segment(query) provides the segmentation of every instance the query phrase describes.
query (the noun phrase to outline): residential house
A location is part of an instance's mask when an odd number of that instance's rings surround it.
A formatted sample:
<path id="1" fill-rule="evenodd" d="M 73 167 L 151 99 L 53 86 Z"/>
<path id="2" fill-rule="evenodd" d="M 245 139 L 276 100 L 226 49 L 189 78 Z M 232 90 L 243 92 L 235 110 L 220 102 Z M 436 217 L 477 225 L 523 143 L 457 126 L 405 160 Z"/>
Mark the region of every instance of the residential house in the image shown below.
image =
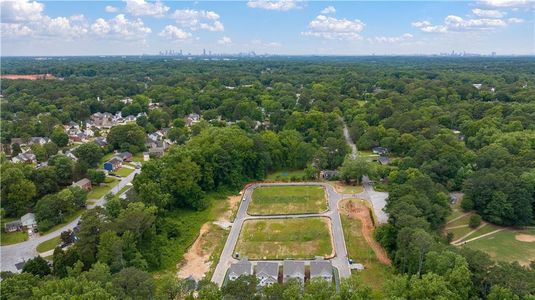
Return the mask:
<path id="1" fill-rule="evenodd" d="M 129 152 L 124 152 L 120 153 L 116 156 L 122 159 L 122 161 L 127 162 L 131 162 L 132 160 L 133 155 Z"/>
<path id="2" fill-rule="evenodd" d="M 386 156 L 381 156 L 376 160 L 382 165 L 388 165 L 390 163 L 390 159 Z"/>
<path id="3" fill-rule="evenodd" d="M 256 277 L 258 280 L 258 285 L 262 287 L 266 286 L 270 286 L 274 284 L 278 283 L 278 278 L 279 264 L 276 262 L 258 262 L 256 265 Z"/>
<path id="4" fill-rule="evenodd" d="M 134 100 L 128 97 L 125 98 L 120 100 L 120 102 L 122 102 L 124 104 L 131 104 L 133 101 Z"/>
<path id="5" fill-rule="evenodd" d="M 243 275 L 248 276 L 246 275 L 251 275 L 253 274 L 252 269 L 252 265 L 248 260 L 244 258 L 238 262 L 231 265 L 228 272 L 228 276 L 229 280 L 235 280 L 241 276 Z"/>
<path id="6" fill-rule="evenodd" d="M 137 117 L 132 115 L 128 115 L 128 116 L 123 119 L 125 120 L 123 120 L 125 124 L 130 123 L 136 122 L 137 118 Z"/>
<path id="7" fill-rule="evenodd" d="M 35 154 L 30 150 L 28 150 L 28 151 L 21 153 L 11 159 L 12 162 L 15 163 L 37 163 L 37 160 Z"/>
<path id="8" fill-rule="evenodd" d="M 91 190 L 92 186 L 91 182 L 88 178 L 84 178 L 78 181 L 73 183 L 73 186 L 77 186 L 85 190 Z"/>
<path id="9" fill-rule="evenodd" d="M 320 179 L 329 179 L 338 178 L 339 176 L 339 172 L 335 170 L 322 170 L 319 175 Z"/>
<path id="10" fill-rule="evenodd" d="M 28 229 L 32 229 L 37 226 L 37 220 L 36 222 L 35 214 L 31 213 L 28 213 L 24 215 L 20 219 L 22 227 Z"/>
<path id="11" fill-rule="evenodd" d="M 481 89 L 482 85 L 483 84 L 478 84 L 480 83 L 476 84 L 472 84 L 474 88 L 478 89 L 479 91 Z"/>
<path id="12" fill-rule="evenodd" d="M 22 146 L 26 145 L 26 142 L 21 138 L 12 138 L 11 141 L 11 145 L 16 144 L 20 145 L 18 146 Z"/>
<path id="13" fill-rule="evenodd" d="M 107 141 L 105 137 L 96 137 L 94 141 L 98 146 L 103 147 L 107 146 L 108 145 Z"/>
<path id="14" fill-rule="evenodd" d="M 300 261 L 285 260 L 283 263 L 283 283 L 285 283 L 292 279 L 297 279 L 300 283 L 304 284 L 305 274 L 305 267 L 304 262 Z"/>
<path id="15" fill-rule="evenodd" d="M 149 155 L 152 156 L 157 157 L 161 157 L 164 153 L 165 151 L 168 147 L 168 143 L 165 141 L 157 141 L 149 144 Z"/>
<path id="16" fill-rule="evenodd" d="M 78 159 L 72 151 L 66 151 L 64 155 L 66 156 L 73 161 L 76 162 L 78 161 Z"/>
<path id="17" fill-rule="evenodd" d="M 43 145 L 49 142 L 50 140 L 49 138 L 41 137 L 31 137 L 29 143 L 31 145 L 35 144 L 42 145 Z"/>
<path id="18" fill-rule="evenodd" d="M 120 168 L 122 167 L 122 163 L 123 163 L 122 159 L 118 157 L 114 157 L 108 161 L 104 163 L 103 167 L 105 171 L 111 172 L 115 171 Z"/>
<path id="19" fill-rule="evenodd" d="M 383 155 L 387 154 L 388 150 L 387 148 L 383 147 L 374 147 L 373 146 L 372 151 L 374 154 Z"/>
<path id="20" fill-rule="evenodd" d="M 190 127 L 196 123 L 200 122 L 200 115 L 196 113 L 192 113 L 188 115 L 186 121 L 186 126 Z"/>
<path id="21" fill-rule="evenodd" d="M 310 262 L 310 279 L 312 279 L 319 278 L 329 282 L 332 282 L 333 276 L 333 272 L 332 265 L 330 261 L 321 259 L 322 260 L 315 260 Z"/>
<path id="22" fill-rule="evenodd" d="M 111 114 L 106 112 L 104 113 L 97 112 L 90 116 L 90 120 L 91 120 L 93 125 L 97 127 L 105 127 L 109 128 L 113 126 L 114 124 L 113 120 L 114 116 Z"/>
<path id="23" fill-rule="evenodd" d="M 22 230 L 22 223 L 20 220 L 16 220 L 14 221 L 5 223 L 4 226 L 5 232 L 13 232 Z"/>

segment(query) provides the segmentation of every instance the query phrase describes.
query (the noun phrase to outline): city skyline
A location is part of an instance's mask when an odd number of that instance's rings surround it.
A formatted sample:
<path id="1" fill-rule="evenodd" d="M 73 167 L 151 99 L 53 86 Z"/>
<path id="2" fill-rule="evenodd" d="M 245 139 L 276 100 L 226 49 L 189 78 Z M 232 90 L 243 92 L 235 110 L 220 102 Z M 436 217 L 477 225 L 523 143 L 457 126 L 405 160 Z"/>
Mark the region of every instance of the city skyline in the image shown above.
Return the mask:
<path id="1" fill-rule="evenodd" d="M 255 53 L 260 54 L 285 55 L 424 55 L 455 52 L 461 52 L 490 55 L 494 53 L 501 55 L 535 55 L 534 36 L 534 2 L 523 0 L 492 0 L 461 2 L 403 2 L 399 1 L 361 2 L 277 1 L 249 1 L 219 2 L 203 1 L 189 2 L 136 0 L 95 2 L 3 0 L 1 4 L 2 56 L 118 55 L 158 55 L 163 50 L 181 50 L 185 53 L 200 54 L 204 51 L 219 54 Z"/>

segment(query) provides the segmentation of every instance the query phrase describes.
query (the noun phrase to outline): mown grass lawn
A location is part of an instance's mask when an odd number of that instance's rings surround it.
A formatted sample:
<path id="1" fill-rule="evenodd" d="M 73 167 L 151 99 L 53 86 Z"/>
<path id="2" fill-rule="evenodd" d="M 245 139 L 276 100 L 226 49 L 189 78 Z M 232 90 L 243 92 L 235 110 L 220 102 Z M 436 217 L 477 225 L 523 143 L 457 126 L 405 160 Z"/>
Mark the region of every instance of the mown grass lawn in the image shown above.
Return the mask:
<path id="1" fill-rule="evenodd" d="M 7 223 L 17 220 L 17 218 L 1 218 L 0 227 L 1 225 L 1 234 L 0 232 L 1 240 L 1 245 L 7 245 L 19 243 L 24 241 L 27 240 L 27 233 L 23 231 L 19 231 L 8 233 L 4 231 L 4 224 Z"/>
<path id="2" fill-rule="evenodd" d="M 252 194 L 252 200 L 248 208 L 248 213 L 252 215 L 290 214 L 307 213 L 318 213 L 327 210 L 327 205 L 324 188 L 320 186 L 266 186 L 262 187 L 257 187 Z"/>
<path id="3" fill-rule="evenodd" d="M 61 237 L 59 236 L 57 236 L 41 243 L 36 248 L 39 253 L 42 253 L 47 251 L 52 250 L 61 243 Z"/>
<path id="4" fill-rule="evenodd" d="M 117 175 L 122 177 L 126 177 L 131 174 L 134 170 L 135 169 L 132 169 L 123 167 L 118 170 L 114 172 Z"/>
<path id="5" fill-rule="evenodd" d="M 119 180 L 111 177 L 106 177 L 105 183 L 106 184 L 97 186 L 93 186 L 87 197 L 87 199 L 98 199 L 105 195 L 115 186 L 119 183 Z"/>
<path id="6" fill-rule="evenodd" d="M 494 259 L 498 261 L 504 261 L 508 262 L 517 261 L 524 266 L 529 265 L 530 261 L 535 260 L 535 241 L 523 241 L 516 239 L 520 235 L 525 235 L 530 236 L 535 239 L 535 229 L 525 230 L 520 230 L 506 229 L 501 231 L 468 243 L 463 246 L 482 251 L 487 253 Z"/>
<path id="7" fill-rule="evenodd" d="M 311 259 L 317 256 L 330 257 L 333 251 L 329 229 L 330 224 L 328 218 L 316 218 L 282 219 L 255 220 L 251 220 L 244 222 L 235 251 L 239 253 L 243 257 L 247 257 L 250 259 L 283 259 L 287 258 L 298 259 Z"/>

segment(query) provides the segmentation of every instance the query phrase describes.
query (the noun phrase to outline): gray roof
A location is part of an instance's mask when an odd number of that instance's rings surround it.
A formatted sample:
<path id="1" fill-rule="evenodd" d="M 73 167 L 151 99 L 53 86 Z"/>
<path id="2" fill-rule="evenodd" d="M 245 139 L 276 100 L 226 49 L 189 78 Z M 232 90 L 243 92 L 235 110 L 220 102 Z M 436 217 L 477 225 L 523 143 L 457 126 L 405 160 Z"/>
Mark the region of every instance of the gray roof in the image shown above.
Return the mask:
<path id="1" fill-rule="evenodd" d="M 378 162 L 383 165 L 386 165 L 390 163 L 390 159 L 388 157 L 384 156 L 381 156 L 378 158 Z"/>
<path id="2" fill-rule="evenodd" d="M 74 184 L 78 186 L 83 186 L 87 184 L 91 184 L 91 182 L 88 178 L 84 178 L 74 183 Z"/>
<path id="3" fill-rule="evenodd" d="M 33 213 L 28 213 L 24 215 L 20 219 L 23 226 L 29 226 L 36 225 L 36 221 L 35 216 Z"/>
<path id="4" fill-rule="evenodd" d="M 266 276 L 264 277 L 270 276 L 275 278 L 279 278 L 278 277 L 279 264 L 275 262 L 258 262 L 256 266 L 256 275 L 259 276 Z"/>
<path id="5" fill-rule="evenodd" d="M 237 277 L 241 276 L 242 275 L 251 275 L 252 273 L 252 264 L 248 261 L 246 260 L 242 260 L 237 263 L 231 264 L 230 268 L 229 269 L 229 275 L 233 275 Z"/>
<path id="6" fill-rule="evenodd" d="M 298 277 L 304 277 L 305 273 L 305 269 L 304 262 L 300 261 L 296 261 L 286 260 L 283 263 L 283 273 L 284 277 L 288 276 L 297 278 Z"/>
<path id="7" fill-rule="evenodd" d="M 318 260 L 314 261 L 310 261 L 310 274 L 311 278 L 317 277 L 332 276 L 332 265 L 330 261 L 324 260 Z"/>

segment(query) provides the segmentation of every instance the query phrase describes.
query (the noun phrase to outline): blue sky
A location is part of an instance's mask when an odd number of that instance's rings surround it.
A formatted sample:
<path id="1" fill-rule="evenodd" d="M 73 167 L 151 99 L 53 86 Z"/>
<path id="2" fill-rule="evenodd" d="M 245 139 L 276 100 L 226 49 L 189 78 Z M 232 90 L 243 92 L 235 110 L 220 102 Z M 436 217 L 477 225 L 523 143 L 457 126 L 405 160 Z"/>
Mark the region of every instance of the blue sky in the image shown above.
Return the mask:
<path id="1" fill-rule="evenodd" d="M 304 55 L 432 54 L 450 51 L 487 54 L 494 52 L 501 54 L 535 54 L 534 33 L 535 2 L 523 0 L 439 1 L 299 1 L 291 0 L 275 1 L 261 0 L 239 1 L 156 1 L 136 0 L 114 1 L 57 1 L 1 0 L 2 55 L 116 55 L 155 54 L 165 49 L 181 50 L 185 53 L 199 54 L 205 49 L 214 53 L 233 53 L 254 51 L 258 53 Z"/>

